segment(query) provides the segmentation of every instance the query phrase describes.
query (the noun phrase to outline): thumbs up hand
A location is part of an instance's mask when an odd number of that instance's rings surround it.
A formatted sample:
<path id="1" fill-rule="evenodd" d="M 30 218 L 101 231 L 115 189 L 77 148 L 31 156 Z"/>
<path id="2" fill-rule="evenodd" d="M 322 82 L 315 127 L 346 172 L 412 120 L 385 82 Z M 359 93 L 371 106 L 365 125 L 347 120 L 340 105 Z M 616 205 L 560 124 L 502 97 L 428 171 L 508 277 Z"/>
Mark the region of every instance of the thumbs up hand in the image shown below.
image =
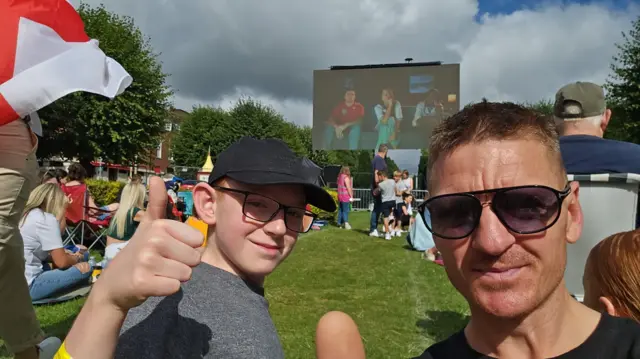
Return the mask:
<path id="1" fill-rule="evenodd" d="M 201 232 L 181 222 L 164 219 L 167 201 L 167 194 L 164 183 L 159 177 L 152 177 L 150 181 L 149 200 L 144 216 L 129 244 L 119 252 L 95 284 L 93 290 L 109 303 L 124 311 L 139 305 L 152 296 L 167 296 L 178 292 L 181 283 L 190 279 L 193 268 L 201 262 L 201 251 L 197 249 L 202 245 L 204 239 Z"/>

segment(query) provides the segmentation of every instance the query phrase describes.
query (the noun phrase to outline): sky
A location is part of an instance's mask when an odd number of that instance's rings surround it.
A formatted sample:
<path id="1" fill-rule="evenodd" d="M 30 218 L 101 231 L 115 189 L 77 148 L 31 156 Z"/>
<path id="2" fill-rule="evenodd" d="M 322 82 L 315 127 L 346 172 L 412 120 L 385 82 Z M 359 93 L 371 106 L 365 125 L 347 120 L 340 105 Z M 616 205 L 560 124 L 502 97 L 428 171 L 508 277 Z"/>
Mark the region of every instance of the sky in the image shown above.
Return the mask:
<path id="1" fill-rule="evenodd" d="M 544 98 L 550 99 L 561 85 L 578 80 L 604 83 L 610 74 L 610 64 L 617 51 L 615 46 L 640 14 L 640 2 L 627 0 L 580 1 L 552 0 L 350 0 L 272 0 L 266 1 L 244 0 L 109 0 L 105 8 L 121 15 L 131 16 L 160 56 L 164 71 L 172 75 L 167 80 L 176 92 L 174 106 L 188 111 L 196 104 L 230 107 L 241 96 L 249 96 L 272 106 L 289 121 L 302 125 L 312 125 L 312 74 L 314 69 L 325 69 L 333 65 L 349 65 L 402 62 L 407 56 L 417 61 L 442 61 L 446 63 L 461 63 L 461 103 L 465 104 L 486 98 L 492 101 L 534 102 Z M 399 150 L 389 153 L 400 167 L 416 171 L 419 151 Z M 84 0 L 88 5 L 99 5 L 102 0 Z M 80 0 L 70 0 L 76 7 Z"/>

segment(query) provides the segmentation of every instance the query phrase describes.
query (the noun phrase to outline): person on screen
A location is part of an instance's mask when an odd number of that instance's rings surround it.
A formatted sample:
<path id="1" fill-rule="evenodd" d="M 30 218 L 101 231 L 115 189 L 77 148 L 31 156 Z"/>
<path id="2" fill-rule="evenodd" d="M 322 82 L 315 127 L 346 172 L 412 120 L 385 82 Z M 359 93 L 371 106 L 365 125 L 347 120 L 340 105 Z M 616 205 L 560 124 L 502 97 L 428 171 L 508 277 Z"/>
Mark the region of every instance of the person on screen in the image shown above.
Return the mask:
<path id="1" fill-rule="evenodd" d="M 428 121 L 439 120 L 444 112 L 445 112 L 444 105 L 440 99 L 440 92 L 436 89 L 432 89 L 426 92 L 425 99 L 417 104 L 416 109 L 412 123 L 413 128 L 418 126 L 418 121 L 424 118 Z"/>
<path id="2" fill-rule="evenodd" d="M 349 150 L 354 150 L 358 149 L 361 131 L 361 123 L 364 116 L 364 108 L 360 103 L 356 102 L 356 92 L 352 89 L 346 89 L 344 96 L 344 101 L 339 103 L 332 111 L 327 123 L 324 136 L 324 149 L 331 149 L 334 139 L 342 139 L 346 133 L 348 137 L 348 146 Z"/>
<path id="3" fill-rule="evenodd" d="M 376 147 L 376 151 L 381 144 L 390 144 L 395 150 L 398 146 L 399 142 L 398 136 L 400 131 L 399 127 L 403 117 L 401 103 L 395 99 L 393 90 L 386 88 L 382 90 L 382 104 L 379 104 L 374 107 L 374 112 L 378 121 L 375 128 L 378 132 L 378 138 Z"/>

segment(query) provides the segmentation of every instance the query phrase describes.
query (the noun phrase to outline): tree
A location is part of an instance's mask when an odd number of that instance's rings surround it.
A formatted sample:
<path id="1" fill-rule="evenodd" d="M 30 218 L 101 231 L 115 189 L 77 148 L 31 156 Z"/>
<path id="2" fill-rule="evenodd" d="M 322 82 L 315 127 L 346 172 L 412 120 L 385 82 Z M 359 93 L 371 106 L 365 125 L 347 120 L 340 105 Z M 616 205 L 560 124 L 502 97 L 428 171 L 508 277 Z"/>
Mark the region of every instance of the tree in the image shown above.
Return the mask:
<path id="1" fill-rule="evenodd" d="M 640 143 L 640 17 L 632 23 L 632 28 L 627 34 L 623 33 L 623 42 L 616 45 L 620 53 L 613 57 L 613 62 L 610 67 L 613 72 L 606 84 L 608 107 L 612 109 L 612 118 L 607 133 L 607 137 L 636 143 Z"/>
<path id="2" fill-rule="evenodd" d="M 218 154 L 243 136 L 250 136 L 261 139 L 268 138 L 281 138 L 298 156 L 307 156 L 319 165 L 323 165 L 330 160 L 323 154 L 310 155 L 310 130 L 299 127 L 292 123 L 285 121 L 283 117 L 272 108 L 257 101 L 241 98 L 228 112 L 222 109 L 205 106 L 195 107 L 192 113 L 183 121 L 180 131 L 172 141 L 172 151 L 175 163 L 184 166 L 201 166 L 210 147 L 214 164 Z M 320 162 L 317 157 L 322 157 Z"/>
<path id="3" fill-rule="evenodd" d="M 79 92 L 71 94 L 57 101 L 40 112 L 43 124 L 44 136 L 39 143 L 38 156 L 45 159 L 57 155 L 69 158 L 77 157 L 86 168 L 91 169 L 88 163 L 98 156 L 109 162 L 132 163 L 136 155 L 148 153 L 157 147 L 168 113 L 171 90 L 164 84 L 168 75 L 163 72 L 157 54 L 153 52 L 149 42 L 129 17 L 122 17 L 109 12 L 102 6 L 93 8 L 83 4 L 77 9 L 84 22 L 86 31 L 89 36 L 100 41 L 100 47 L 104 52 L 122 65 L 133 76 L 133 83 L 125 92 L 113 100 L 92 94 Z"/>
<path id="4" fill-rule="evenodd" d="M 541 113 L 548 116 L 553 116 L 554 112 L 554 101 L 552 101 L 547 99 L 543 99 L 541 100 L 533 103 L 527 102 L 522 104 L 522 107 L 523 106 Z"/>

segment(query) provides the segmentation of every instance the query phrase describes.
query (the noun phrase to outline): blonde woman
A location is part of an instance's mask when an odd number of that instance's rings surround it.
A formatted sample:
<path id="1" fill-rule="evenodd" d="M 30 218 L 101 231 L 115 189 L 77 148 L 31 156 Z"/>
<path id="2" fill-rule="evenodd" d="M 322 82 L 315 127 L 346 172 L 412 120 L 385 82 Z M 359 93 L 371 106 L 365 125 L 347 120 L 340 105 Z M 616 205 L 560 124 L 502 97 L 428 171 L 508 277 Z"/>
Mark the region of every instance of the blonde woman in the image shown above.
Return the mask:
<path id="1" fill-rule="evenodd" d="M 145 186 L 139 183 L 132 182 L 123 187 L 121 198 L 118 209 L 111 220 L 107 233 L 107 246 L 105 250 L 105 258 L 107 262 L 111 261 L 120 250 L 126 246 L 129 240 L 135 232 L 144 214 Z"/>
<path id="2" fill-rule="evenodd" d="M 92 269 L 86 261 L 88 254 L 84 249 L 75 254 L 65 251 L 61 235 L 65 225 L 65 213 L 68 203 L 66 196 L 57 184 L 47 183 L 38 186 L 31 193 L 28 200 L 19 225 L 20 232 L 24 242 L 25 276 L 28 283 L 32 301 L 36 301 L 54 296 L 55 294 L 71 288 L 84 282 L 88 282 Z M 47 263 L 50 258 L 56 269 L 50 269 Z"/>

